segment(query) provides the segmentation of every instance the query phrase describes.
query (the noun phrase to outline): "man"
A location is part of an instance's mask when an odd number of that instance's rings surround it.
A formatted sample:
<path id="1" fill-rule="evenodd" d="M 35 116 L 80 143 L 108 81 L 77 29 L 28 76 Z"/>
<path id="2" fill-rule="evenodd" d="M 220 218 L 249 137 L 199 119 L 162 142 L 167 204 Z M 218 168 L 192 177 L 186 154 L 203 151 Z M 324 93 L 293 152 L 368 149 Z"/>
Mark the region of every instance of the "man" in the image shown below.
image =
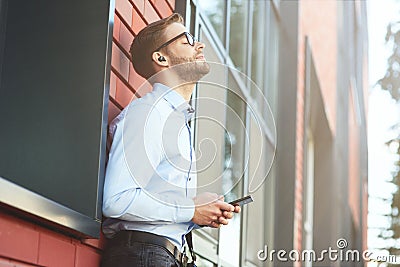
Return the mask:
<path id="1" fill-rule="evenodd" d="M 150 24 L 137 34 L 131 46 L 131 57 L 136 72 L 148 80 L 153 87 L 153 91 L 140 99 L 132 101 L 110 125 L 110 131 L 113 136 L 106 173 L 103 201 L 103 213 L 107 218 L 103 224 L 103 231 L 109 239 L 103 258 L 103 266 L 182 266 L 185 235 L 198 226 L 220 227 L 227 224 L 235 212 L 240 212 L 240 208 L 224 202 L 223 197 L 213 193 L 203 193 L 196 196 L 196 178 L 194 153 L 191 143 L 191 132 L 189 121 L 194 111 L 188 103 L 197 81 L 210 71 L 203 54 L 204 44 L 196 41 L 185 29 L 182 17 L 178 14 L 174 14 L 169 17 Z"/>

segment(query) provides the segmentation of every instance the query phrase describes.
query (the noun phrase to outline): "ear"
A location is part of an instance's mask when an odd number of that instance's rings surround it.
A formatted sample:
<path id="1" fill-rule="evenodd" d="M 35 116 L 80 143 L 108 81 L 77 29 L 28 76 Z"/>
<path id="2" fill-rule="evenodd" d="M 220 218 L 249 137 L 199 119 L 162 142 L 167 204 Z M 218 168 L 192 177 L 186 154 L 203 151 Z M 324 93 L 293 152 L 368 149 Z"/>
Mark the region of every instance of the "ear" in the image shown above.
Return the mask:
<path id="1" fill-rule="evenodd" d="M 156 64 L 163 67 L 168 67 L 169 65 L 167 57 L 166 57 L 159 52 L 157 51 L 158 52 L 153 52 L 152 57 L 152 59 L 155 63 Z"/>

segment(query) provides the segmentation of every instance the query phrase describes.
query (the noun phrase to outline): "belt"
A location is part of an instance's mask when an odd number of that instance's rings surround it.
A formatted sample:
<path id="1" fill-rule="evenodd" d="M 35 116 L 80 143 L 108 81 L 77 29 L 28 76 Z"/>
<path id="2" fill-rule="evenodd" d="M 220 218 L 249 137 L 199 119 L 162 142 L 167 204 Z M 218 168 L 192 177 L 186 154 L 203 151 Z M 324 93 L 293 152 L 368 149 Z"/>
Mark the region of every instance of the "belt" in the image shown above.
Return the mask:
<path id="1" fill-rule="evenodd" d="M 114 246 L 131 244 L 135 242 L 140 243 L 147 243 L 157 245 L 163 247 L 173 255 L 175 259 L 182 263 L 183 258 L 184 256 L 174 244 L 166 238 L 158 235 L 146 232 L 130 230 L 122 230 L 117 233 L 113 238 L 108 240 L 107 242 L 110 246 Z"/>

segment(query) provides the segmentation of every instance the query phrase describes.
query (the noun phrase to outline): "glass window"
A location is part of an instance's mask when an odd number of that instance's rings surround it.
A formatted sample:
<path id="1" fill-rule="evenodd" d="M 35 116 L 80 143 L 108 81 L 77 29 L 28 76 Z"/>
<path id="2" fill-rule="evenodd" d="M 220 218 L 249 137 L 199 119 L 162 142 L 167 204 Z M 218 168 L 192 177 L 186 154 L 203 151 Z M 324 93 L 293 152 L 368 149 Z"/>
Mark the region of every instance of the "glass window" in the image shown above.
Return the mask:
<path id="1" fill-rule="evenodd" d="M 233 62 L 237 69 L 245 73 L 246 73 L 246 61 L 248 49 L 247 48 L 248 37 L 247 33 L 248 31 L 247 27 L 248 23 L 248 7 L 249 1 L 245 0 L 232 0 L 230 10 L 230 24 L 229 47 L 229 54 Z"/>
<path id="2" fill-rule="evenodd" d="M 197 255 L 196 266 L 199 267 L 215 267 L 216 265 L 210 261 L 209 262 L 206 258 L 200 257 L 202 256 Z"/>
<path id="3" fill-rule="evenodd" d="M 250 91 L 252 99 L 254 100 L 255 108 L 262 112 L 265 100 L 263 89 L 265 80 L 266 64 L 265 54 L 266 48 L 266 38 L 268 26 L 265 22 L 265 17 L 266 1 L 252 1 L 250 5 L 252 13 L 252 28 L 251 35 L 252 33 L 251 44 L 251 66 L 250 77 L 254 84 L 249 84 Z"/>
<path id="4" fill-rule="evenodd" d="M 251 73 L 251 78 L 258 86 L 262 87 L 265 68 L 265 53 L 264 55 L 265 47 L 265 40 L 266 30 L 265 17 L 265 13 L 266 1 L 253 1 L 253 9 L 252 36 L 252 40 Z"/>
<path id="5" fill-rule="evenodd" d="M 215 31 L 222 43 L 223 44 L 225 45 L 226 21 L 226 7 L 227 1 L 225 0 L 200 0 L 202 1 L 198 1 L 199 9 L 200 7 L 200 12 L 206 16 L 213 27 Z"/>
<path id="6" fill-rule="evenodd" d="M 224 163 L 223 182 L 223 191 L 228 192 L 226 195 L 226 201 L 231 201 L 240 197 L 241 197 L 241 187 L 236 185 L 243 180 L 244 170 L 245 139 L 246 137 L 245 133 L 246 129 L 246 104 L 245 99 L 241 93 L 233 77 L 229 73 L 228 82 L 228 89 L 226 93 L 226 124 L 224 140 L 225 139 Z"/>
<path id="7" fill-rule="evenodd" d="M 210 63 L 211 71 L 199 82 L 195 99 L 196 103 L 196 124 L 195 139 L 196 165 L 198 177 L 198 193 L 207 192 L 213 192 L 219 194 L 224 194 L 222 187 L 222 180 L 224 159 L 225 125 L 225 111 L 226 106 L 225 102 L 226 96 L 226 69 L 224 65 L 216 64 L 212 64 L 211 62 L 221 63 L 217 54 L 213 49 L 207 34 L 201 31 L 201 41 L 205 43 L 207 49 L 204 50 L 205 57 Z M 200 229 L 207 234 L 217 242 L 219 235 L 219 230 L 207 227 Z"/>
<path id="8" fill-rule="evenodd" d="M 267 98 L 272 110 L 273 114 L 276 115 L 276 105 L 278 75 L 278 71 L 279 35 L 279 27 L 277 15 L 273 7 L 271 2 L 267 2 L 267 20 L 269 25 L 268 30 L 269 32 L 267 37 L 268 46 L 267 44 L 266 66 L 267 80 L 264 87 L 264 92 Z M 266 111 L 265 108 L 264 106 L 264 111 Z"/>
<path id="9" fill-rule="evenodd" d="M 202 257 L 198 263 L 199 267 L 216 265 L 224 267 L 241 266 L 245 261 L 249 266 L 258 265 L 257 252 L 267 242 L 273 245 L 274 193 L 275 176 L 272 174 L 264 181 L 266 173 L 271 167 L 275 146 L 268 141 L 263 129 L 276 140 L 271 112 L 265 98 L 275 111 L 278 65 L 278 23 L 275 2 L 255 0 L 195 0 L 191 1 L 198 8 L 201 19 L 192 20 L 197 26 L 201 41 L 206 44 L 205 55 L 208 61 L 223 63 L 232 61 L 238 71 L 230 70 L 226 65 L 212 64 L 210 73 L 199 82 L 196 92 L 196 119 L 193 125 L 195 129 L 194 140 L 197 159 L 198 183 L 198 193 L 207 191 L 225 195 L 226 202 L 242 197 L 245 191 L 249 190 L 257 202 L 244 208 L 245 212 L 234 216 L 229 225 L 216 229 L 206 227 L 195 231 L 196 252 Z M 242 92 L 249 93 L 251 102 L 243 96 Z M 219 50 L 225 47 L 229 55 Z M 258 121 L 263 120 L 262 129 Z"/>
<path id="10" fill-rule="evenodd" d="M 245 170 L 245 147 L 248 146 L 248 137 L 246 134 L 246 102 L 231 72 L 228 77 L 228 89 L 226 93 L 227 98 L 226 101 L 226 121 L 224 161 L 224 170 L 222 180 L 223 191 L 226 192 L 225 198 L 227 202 L 234 200 L 243 196 L 243 181 Z M 235 215 L 228 225 L 220 229 L 220 240 L 219 253 L 220 259 L 228 265 L 238 266 L 239 262 L 240 248 L 241 244 L 240 237 L 241 222 L 240 215 Z"/>
<path id="11" fill-rule="evenodd" d="M 249 156 L 250 160 L 248 166 L 248 178 L 249 182 L 248 187 L 249 193 L 251 193 L 254 199 L 254 202 L 246 206 L 248 219 L 247 220 L 247 225 L 252 227 L 246 227 L 246 260 L 254 263 L 258 263 L 257 255 L 257 251 L 263 248 L 264 236 L 264 202 L 264 186 L 262 186 L 265 181 L 265 174 L 266 170 L 265 165 L 271 163 L 273 160 L 268 158 L 265 152 L 265 146 L 267 146 L 266 140 L 260 127 L 258 119 L 250 112 L 249 120 L 250 132 L 250 137 Z"/>
<path id="12" fill-rule="evenodd" d="M 272 0 L 272 3 L 274 8 L 278 13 L 280 9 L 280 4 L 281 0 Z"/>

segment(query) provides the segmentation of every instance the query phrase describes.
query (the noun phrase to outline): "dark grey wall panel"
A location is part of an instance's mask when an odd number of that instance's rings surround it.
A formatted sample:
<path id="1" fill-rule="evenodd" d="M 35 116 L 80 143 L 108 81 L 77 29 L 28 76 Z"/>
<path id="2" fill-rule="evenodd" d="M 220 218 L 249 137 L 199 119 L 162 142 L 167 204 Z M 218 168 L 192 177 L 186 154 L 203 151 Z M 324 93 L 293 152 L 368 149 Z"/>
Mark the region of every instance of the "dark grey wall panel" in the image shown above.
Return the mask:
<path id="1" fill-rule="evenodd" d="M 109 0 L 86 0 L 62 1 L 44 0 L 26 1 L 14 0 L 6 1 L 2 0 L 0 4 L 2 17 L 6 22 L 2 41 L 4 49 L 1 54 L 0 107 L 0 176 L 11 182 L 69 209 L 97 221 L 101 219 L 100 207 L 105 155 L 105 131 L 106 127 L 109 71 L 109 51 L 113 6 Z M 3 198 L 0 190 L 0 203 Z"/>

